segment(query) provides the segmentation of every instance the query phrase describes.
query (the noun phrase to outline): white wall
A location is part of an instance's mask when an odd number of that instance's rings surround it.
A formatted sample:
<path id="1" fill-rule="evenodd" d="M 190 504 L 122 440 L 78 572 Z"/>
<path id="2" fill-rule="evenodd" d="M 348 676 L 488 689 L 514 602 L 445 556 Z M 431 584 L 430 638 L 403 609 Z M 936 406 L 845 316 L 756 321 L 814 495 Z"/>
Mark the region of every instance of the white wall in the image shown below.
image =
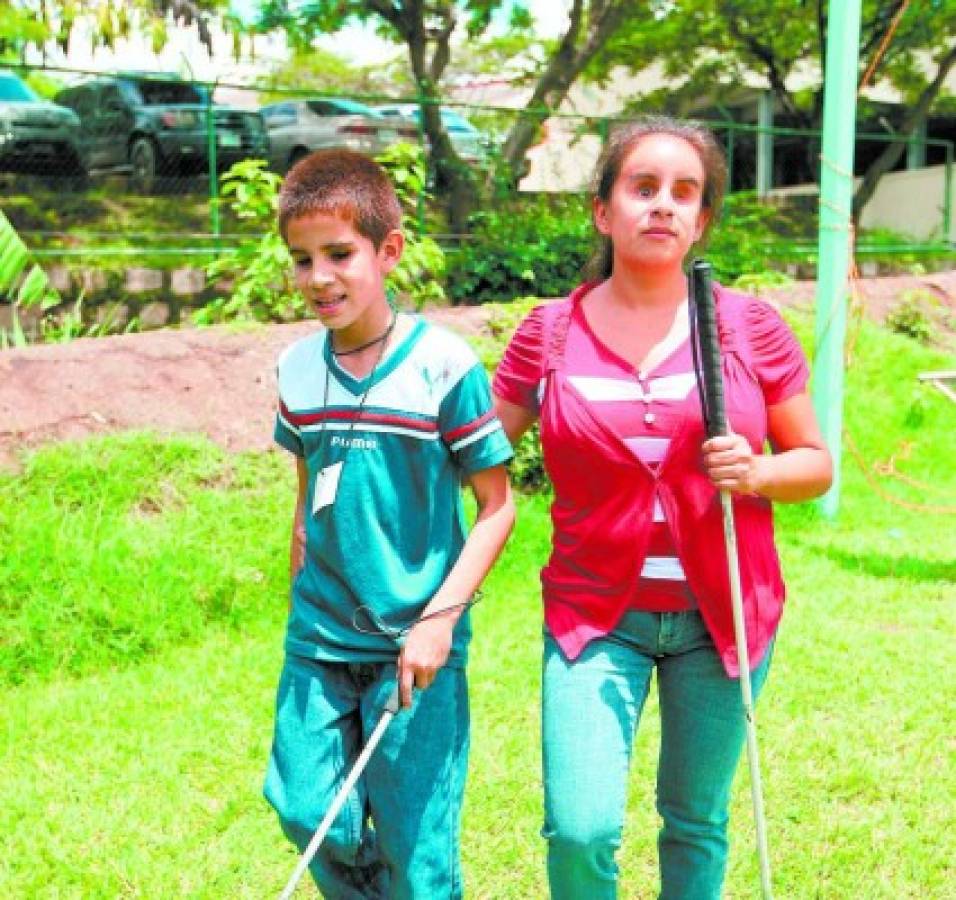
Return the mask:
<path id="1" fill-rule="evenodd" d="M 889 173 L 880 180 L 875 194 L 863 211 L 860 225 L 865 228 L 886 227 L 923 239 L 947 237 L 942 235 L 944 206 L 945 165 L 938 165 L 919 169 Z M 956 216 L 951 216 L 948 240 L 956 243 Z M 956 202 L 956 172 L 950 172 L 951 202 Z"/>
<path id="2" fill-rule="evenodd" d="M 888 173 L 880 180 L 875 193 L 863 211 L 860 224 L 865 228 L 885 227 L 921 240 L 936 238 L 948 239 L 950 243 L 956 243 L 956 210 L 951 215 L 949 235 L 943 236 L 944 190 L 945 165 L 938 165 L 919 169 Z M 801 185 L 788 188 L 773 189 L 770 196 L 782 196 L 817 194 L 817 185 Z M 956 166 L 950 176 L 951 201 L 956 205 Z M 855 179 L 856 186 L 861 179 Z"/>

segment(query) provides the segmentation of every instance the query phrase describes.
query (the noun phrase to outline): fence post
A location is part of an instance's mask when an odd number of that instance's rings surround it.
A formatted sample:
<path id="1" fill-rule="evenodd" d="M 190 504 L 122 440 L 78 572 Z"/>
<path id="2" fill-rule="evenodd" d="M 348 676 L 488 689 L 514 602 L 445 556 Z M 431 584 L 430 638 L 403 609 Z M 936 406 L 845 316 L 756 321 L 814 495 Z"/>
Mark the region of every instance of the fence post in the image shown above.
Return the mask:
<path id="1" fill-rule="evenodd" d="M 424 108 L 425 98 L 418 84 L 416 90 L 416 100 L 418 104 L 419 112 L 417 119 L 417 125 L 420 145 L 424 154 L 425 164 L 425 180 L 418 193 L 416 208 L 417 228 L 419 236 L 424 235 L 426 227 L 426 195 L 432 167 L 431 156 L 428 148 L 424 123 L 425 113 Z"/>
<path id="2" fill-rule="evenodd" d="M 207 140 L 210 216 L 210 230 L 213 235 L 219 236 L 221 232 L 219 201 L 217 151 L 217 137 L 213 109 L 212 96 L 219 79 L 211 84 L 206 84 L 207 90 L 204 94 Z"/>
<path id="3" fill-rule="evenodd" d="M 943 241 L 952 244 L 956 239 L 956 235 L 953 234 L 952 227 L 953 162 L 954 148 L 953 142 L 947 142 L 945 149 L 944 179 L 943 214 Z"/>

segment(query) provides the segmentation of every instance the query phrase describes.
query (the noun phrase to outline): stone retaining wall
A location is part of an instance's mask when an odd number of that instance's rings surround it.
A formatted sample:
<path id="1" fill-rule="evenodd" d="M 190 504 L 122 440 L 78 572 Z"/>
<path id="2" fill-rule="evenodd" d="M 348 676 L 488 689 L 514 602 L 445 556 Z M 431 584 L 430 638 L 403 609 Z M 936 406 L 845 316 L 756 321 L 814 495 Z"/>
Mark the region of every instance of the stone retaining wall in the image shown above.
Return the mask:
<path id="1" fill-rule="evenodd" d="M 45 312 L 36 308 L 18 309 L 17 313 L 22 329 L 35 338 L 39 320 L 46 315 L 56 317 L 77 312 L 77 303 L 82 320 L 87 325 L 101 325 L 108 322 L 110 332 L 122 332 L 134 318 L 140 330 L 151 330 L 188 321 L 191 313 L 215 298 L 227 294 L 231 285 L 225 281 L 209 283 L 202 268 L 188 266 L 167 270 L 132 266 L 124 270 L 105 270 L 54 265 L 46 269 L 50 282 L 64 300 L 61 305 Z M 13 309 L 10 303 L 0 302 L 0 329 L 10 329 L 13 321 Z"/>

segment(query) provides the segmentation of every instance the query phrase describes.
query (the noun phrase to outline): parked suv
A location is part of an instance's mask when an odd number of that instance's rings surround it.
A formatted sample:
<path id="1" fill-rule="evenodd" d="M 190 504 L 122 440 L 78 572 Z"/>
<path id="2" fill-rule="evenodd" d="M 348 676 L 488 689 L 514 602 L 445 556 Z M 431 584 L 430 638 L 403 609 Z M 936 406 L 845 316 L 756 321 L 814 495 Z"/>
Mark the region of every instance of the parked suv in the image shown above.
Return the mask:
<path id="1" fill-rule="evenodd" d="M 216 163 L 219 171 L 244 158 L 268 158 L 268 137 L 258 112 L 213 104 L 207 105 L 200 90 L 192 84 L 172 76 L 160 78 L 143 74 L 124 74 L 119 76 L 99 77 L 63 90 L 55 97 L 56 101 L 73 109 L 80 118 L 82 140 L 92 170 L 129 170 L 138 188 L 147 191 L 155 188 L 158 177 L 179 173 L 195 173 L 207 171 L 209 142 L 207 114 L 211 109 L 216 140 Z"/>
<path id="2" fill-rule="evenodd" d="M 372 108 L 352 100 L 332 98 L 315 98 L 284 101 L 265 105 L 260 110 L 269 133 L 271 148 L 270 162 L 273 169 L 282 174 L 299 159 L 314 150 L 329 147 L 343 147 L 366 153 L 374 156 L 399 140 L 417 141 L 419 135 L 413 123 L 388 121 Z"/>
<path id="3" fill-rule="evenodd" d="M 39 99 L 25 82 L 12 72 L 0 70 L 0 171 L 81 177 L 86 173 L 86 165 L 80 139 L 80 123 L 75 113 L 61 106 Z"/>

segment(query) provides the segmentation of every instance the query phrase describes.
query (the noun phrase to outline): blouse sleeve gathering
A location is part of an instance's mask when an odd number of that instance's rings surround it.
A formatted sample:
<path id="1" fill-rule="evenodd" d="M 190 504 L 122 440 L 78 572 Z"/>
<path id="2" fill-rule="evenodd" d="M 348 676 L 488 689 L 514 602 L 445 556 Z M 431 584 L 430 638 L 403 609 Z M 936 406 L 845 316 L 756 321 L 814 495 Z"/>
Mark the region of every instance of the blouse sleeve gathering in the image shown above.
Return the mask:
<path id="1" fill-rule="evenodd" d="M 776 309 L 770 303 L 757 299 L 752 299 L 747 306 L 745 315 L 754 369 L 763 391 L 766 404 L 772 406 L 791 398 L 805 390 L 810 374 L 807 360 L 802 348 L 793 332 Z"/>
<path id="2" fill-rule="evenodd" d="M 538 387 L 544 372 L 544 308 L 539 306 L 533 309 L 519 325 L 506 348 L 495 374 L 493 382 L 493 392 L 506 401 L 533 411 L 538 410 Z"/>

